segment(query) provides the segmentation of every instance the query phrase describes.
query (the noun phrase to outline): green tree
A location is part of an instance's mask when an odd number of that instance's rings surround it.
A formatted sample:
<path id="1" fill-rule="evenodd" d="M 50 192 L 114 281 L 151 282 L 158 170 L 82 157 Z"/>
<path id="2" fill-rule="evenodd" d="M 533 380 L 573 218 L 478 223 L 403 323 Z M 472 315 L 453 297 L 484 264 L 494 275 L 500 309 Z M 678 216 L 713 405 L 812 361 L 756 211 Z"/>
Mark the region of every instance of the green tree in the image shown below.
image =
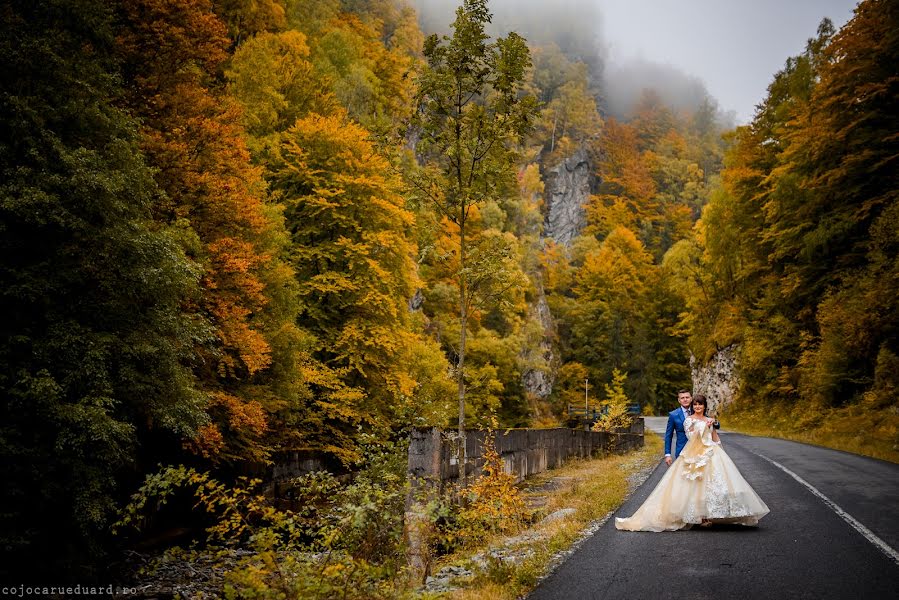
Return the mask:
<path id="1" fill-rule="evenodd" d="M 261 32 L 282 30 L 286 25 L 285 0 L 214 0 L 213 7 L 217 15 L 227 26 L 229 35 L 235 46 L 240 46 L 246 39 Z"/>
<path id="2" fill-rule="evenodd" d="M 555 43 L 544 44 L 531 49 L 533 65 L 530 74 L 530 82 L 535 88 L 535 94 L 540 102 L 545 105 L 556 97 L 558 89 L 566 83 L 571 80 L 575 67 Z"/>
<path id="3" fill-rule="evenodd" d="M 642 405 L 650 403 L 654 396 L 656 380 L 651 332 L 655 315 L 650 296 L 658 277 L 649 254 L 632 231 L 624 227 L 617 227 L 598 248 L 585 256 L 583 265 L 577 272 L 574 293 L 576 301 L 570 317 L 571 327 L 570 353 L 575 359 L 589 368 L 592 380 L 611 380 L 613 368 L 636 375 L 630 378 L 629 392 L 636 401 Z"/>
<path id="4" fill-rule="evenodd" d="M 559 418 L 565 418 L 569 406 L 586 406 L 589 401 L 588 395 L 589 389 L 584 389 L 588 386 L 589 372 L 583 364 L 575 361 L 569 361 L 559 368 L 553 389 L 553 393 L 557 400 L 554 404 L 554 411 Z"/>
<path id="5" fill-rule="evenodd" d="M 432 35 L 425 40 L 424 53 L 426 64 L 418 78 L 417 105 L 421 107 L 413 122 L 420 139 L 417 149 L 427 163 L 413 182 L 420 196 L 430 201 L 458 230 L 458 271 L 457 276 L 460 337 L 457 349 L 456 371 L 459 405 L 459 433 L 464 437 L 466 384 L 465 379 L 466 337 L 471 306 L 478 288 L 473 283 L 491 274 L 474 271 L 469 255 L 469 218 L 474 207 L 494 198 L 498 188 L 514 174 L 515 148 L 530 127 L 536 111 L 536 98 L 521 94 L 526 70 L 530 65 L 529 53 L 524 39 L 514 33 L 490 43 L 484 28 L 491 20 L 486 0 L 465 0 L 456 12 L 452 37 Z M 482 265 L 487 266 L 492 262 L 485 255 Z"/>
<path id="6" fill-rule="evenodd" d="M 331 92 L 352 118 L 370 130 L 385 137 L 395 129 L 396 122 L 405 121 L 412 110 L 410 80 L 420 53 L 421 33 L 416 26 L 414 15 L 407 7 L 401 11 L 393 2 L 360 2 L 332 0 L 289 0 L 288 17 L 293 28 L 305 34 L 311 53 L 309 59 L 326 82 L 325 89 Z"/>
<path id="7" fill-rule="evenodd" d="M 297 119 L 310 113 L 329 114 L 338 109 L 338 104 L 332 93 L 322 92 L 328 88 L 329 82 L 317 72 L 309 59 L 310 52 L 304 35 L 297 31 L 288 31 L 280 33 L 262 33 L 248 40 L 237 49 L 226 72 L 229 83 L 228 91 L 243 107 L 243 123 L 251 139 L 250 147 L 258 160 L 266 142 L 271 143 L 271 135 L 291 127 Z"/>
<path id="8" fill-rule="evenodd" d="M 100 561 L 117 503 L 142 454 L 156 447 L 159 440 L 191 438 L 205 421 L 202 398 L 191 372 L 193 342 L 211 335 L 196 307 L 202 273 L 184 253 L 184 237 L 191 237 L 182 227 L 153 222 L 154 207 L 165 198 L 140 150 L 137 122 L 116 105 L 123 92 L 115 54 L 116 20 L 108 2 L 88 0 L 33 2 L 6 2 L 0 14 L 0 115 L 0 306 L 4 315 L 0 328 L 0 442 L 2 570 L 7 580 L 53 575 L 56 581 L 84 579 Z"/>
<path id="9" fill-rule="evenodd" d="M 558 72 L 560 68 L 553 60 L 554 52 L 538 54 L 542 60 L 532 75 L 532 80 L 543 98 L 547 98 L 535 131 L 535 136 L 548 152 L 544 160 L 551 163 L 571 154 L 579 146 L 584 146 L 588 141 L 598 137 L 602 126 L 602 119 L 597 108 L 597 100 L 589 88 L 587 68 L 582 62 L 567 64 L 562 73 Z"/>
<path id="10" fill-rule="evenodd" d="M 893 167 L 899 155 L 895 134 L 899 129 L 895 100 L 899 86 L 894 62 L 899 58 L 899 10 L 894 2 L 870 0 L 857 6 L 854 17 L 815 54 L 817 78 L 810 100 L 786 134 L 782 168 L 775 171 L 778 183 L 772 204 L 777 203 L 776 219 L 770 233 L 778 265 L 797 288 L 789 295 L 801 299 L 808 309 L 799 313 L 802 324 L 811 312 L 815 325 L 808 328 L 820 338 L 806 345 L 798 366 L 800 395 L 828 406 L 860 399 L 867 388 L 885 384 L 875 371 L 899 350 L 896 333 L 899 320 L 895 295 L 897 276 L 897 216 L 899 212 L 899 176 Z M 783 253 L 796 252 L 800 258 L 791 270 Z"/>
<path id="11" fill-rule="evenodd" d="M 719 172 L 723 166 L 723 156 L 726 148 L 723 137 L 725 127 L 720 123 L 719 110 L 717 103 L 712 98 L 706 98 L 693 114 L 689 124 L 689 131 L 693 140 L 690 158 L 698 165 L 705 176 L 707 184 L 712 175 Z"/>

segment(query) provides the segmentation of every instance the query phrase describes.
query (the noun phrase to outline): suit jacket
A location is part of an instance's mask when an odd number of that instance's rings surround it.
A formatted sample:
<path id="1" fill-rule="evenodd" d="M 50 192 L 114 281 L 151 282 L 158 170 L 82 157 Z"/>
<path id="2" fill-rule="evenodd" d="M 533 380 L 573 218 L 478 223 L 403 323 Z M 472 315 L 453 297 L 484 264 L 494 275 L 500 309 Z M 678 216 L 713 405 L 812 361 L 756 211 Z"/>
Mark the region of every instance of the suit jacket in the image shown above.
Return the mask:
<path id="1" fill-rule="evenodd" d="M 687 437 L 684 428 L 684 422 L 685 418 L 682 408 L 680 406 L 669 413 L 664 442 L 665 454 L 670 454 L 673 458 L 677 458 L 687 442 Z M 674 452 L 672 452 L 672 442 L 674 442 Z"/>

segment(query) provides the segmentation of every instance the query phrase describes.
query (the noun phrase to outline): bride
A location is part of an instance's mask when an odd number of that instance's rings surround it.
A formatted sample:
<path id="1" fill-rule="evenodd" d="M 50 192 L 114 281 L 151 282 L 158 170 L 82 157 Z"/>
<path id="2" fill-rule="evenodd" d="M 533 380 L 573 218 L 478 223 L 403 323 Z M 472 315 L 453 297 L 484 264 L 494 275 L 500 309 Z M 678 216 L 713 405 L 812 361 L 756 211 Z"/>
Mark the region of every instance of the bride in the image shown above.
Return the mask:
<path id="1" fill-rule="evenodd" d="M 714 420 L 705 416 L 707 402 L 704 396 L 696 395 L 692 403 L 693 414 L 686 418 L 684 426 L 688 441 L 679 457 L 671 466 L 642 506 L 629 518 L 616 518 L 616 529 L 632 531 L 669 531 L 689 528 L 695 524 L 706 526 L 716 523 L 757 525 L 759 519 L 769 512 L 768 508 L 742 476 L 733 462 L 721 446 L 718 434 L 712 426 Z"/>

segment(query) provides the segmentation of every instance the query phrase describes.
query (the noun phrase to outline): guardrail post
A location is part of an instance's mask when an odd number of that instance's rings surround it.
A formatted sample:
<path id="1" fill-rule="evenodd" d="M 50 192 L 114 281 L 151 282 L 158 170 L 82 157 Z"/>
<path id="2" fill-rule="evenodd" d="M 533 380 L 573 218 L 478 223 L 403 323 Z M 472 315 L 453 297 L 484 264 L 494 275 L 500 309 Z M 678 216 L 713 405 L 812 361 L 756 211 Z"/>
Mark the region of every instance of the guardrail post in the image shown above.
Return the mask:
<path id="1" fill-rule="evenodd" d="M 442 475 L 441 469 L 442 443 L 441 431 L 437 428 L 425 429 L 413 429 L 410 438 L 407 473 L 409 486 L 405 507 L 404 522 L 404 533 L 406 540 L 408 566 L 412 577 L 423 583 L 430 571 L 431 550 L 429 544 L 431 525 L 427 512 L 427 504 L 440 490 Z"/>

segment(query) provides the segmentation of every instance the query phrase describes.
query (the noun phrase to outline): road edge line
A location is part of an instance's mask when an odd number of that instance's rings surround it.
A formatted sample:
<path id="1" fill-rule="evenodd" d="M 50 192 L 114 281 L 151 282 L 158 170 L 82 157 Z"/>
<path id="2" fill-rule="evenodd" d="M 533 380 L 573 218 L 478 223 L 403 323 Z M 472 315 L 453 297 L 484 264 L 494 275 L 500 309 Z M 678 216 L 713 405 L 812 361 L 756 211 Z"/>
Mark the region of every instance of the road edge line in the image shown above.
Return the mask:
<path id="1" fill-rule="evenodd" d="M 750 450 L 755 455 L 769 462 L 789 475 L 805 487 L 813 494 L 819 498 L 839 516 L 891 559 L 895 563 L 899 566 L 899 553 L 888 544 L 816 488 L 788 468 L 777 462 L 757 452 Z"/>

